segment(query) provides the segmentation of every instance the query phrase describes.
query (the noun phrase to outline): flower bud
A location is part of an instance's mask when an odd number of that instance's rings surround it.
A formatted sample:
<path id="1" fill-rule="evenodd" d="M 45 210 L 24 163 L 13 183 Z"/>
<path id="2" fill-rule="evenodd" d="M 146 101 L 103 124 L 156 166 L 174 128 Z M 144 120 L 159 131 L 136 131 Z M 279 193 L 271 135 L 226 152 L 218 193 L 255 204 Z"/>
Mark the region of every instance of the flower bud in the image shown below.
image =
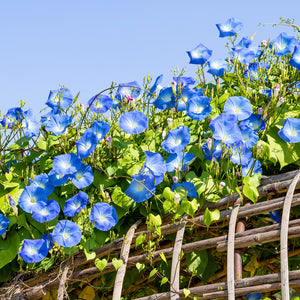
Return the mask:
<path id="1" fill-rule="evenodd" d="M 16 203 L 10 194 L 9 196 L 8 194 L 8 198 L 9 204 L 12 208 L 15 214 L 18 215 L 18 210 L 16 204 Z"/>
<path id="2" fill-rule="evenodd" d="M 110 137 L 106 137 L 105 139 L 107 143 L 108 147 L 112 147 L 112 138 Z"/>
<path id="3" fill-rule="evenodd" d="M 173 124 L 173 119 L 171 118 L 167 118 L 168 127 L 171 129 Z"/>
<path id="4" fill-rule="evenodd" d="M 267 43 L 267 41 L 266 40 L 262 40 L 261 42 L 261 46 L 262 48 L 266 47 Z"/>
<path id="5" fill-rule="evenodd" d="M 173 94 L 176 95 L 177 94 L 176 91 L 176 87 L 177 85 L 175 81 L 172 81 L 171 85 Z"/>
<path id="6" fill-rule="evenodd" d="M 209 151 L 211 151 L 212 147 L 212 139 L 211 138 L 207 138 L 207 142 L 206 140 Z"/>
<path id="7" fill-rule="evenodd" d="M 263 114 L 263 108 L 261 107 L 260 106 L 257 110 L 258 114 L 261 115 Z"/>
<path id="8" fill-rule="evenodd" d="M 178 183 L 178 177 L 177 176 L 173 176 L 173 181 L 174 183 Z"/>
<path id="9" fill-rule="evenodd" d="M 162 138 L 165 139 L 166 135 L 166 131 L 164 127 L 162 133 Z"/>
<path id="10" fill-rule="evenodd" d="M 284 102 L 285 101 L 283 97 L 280 97 L 276 105 L 276 107 L 277 107 L 281 106 Z"/>
<path id="11" fill-rule="evenodd" d="M 176 204 L 179 204 L 180 199 L 180 195 L 179 194 L 175 192 L 174 195 L 174 200 Z"/>
<path id="12" fill-rule="evenodd" d="M 126 94 L 125 96 L 127 100 L 127 102 L 132 102 L 134 100 L 130 95 Z"/>
<path id="13" fill-rule="evenodd" d="M 84 109 L 84 104 L 80 103 L 79 105 L 81 112 L 84 112 L 85 108 Z"/>
<path id="14" fill-rule="evenodd" d="M 273 92 L 274 97 L 277 97 L 279 93 L 280 89 L 278 85 L 275 85 L 274 88 L 274 94 Z"/>
<path id="15" fill-rule="evenodd" d="M 261 144 L 258 144 L 257 147 L 257 155 L 259 156 L 262 151 L 263 147 Z"/>
<path id="16" fill-rule="evenodd" d="M 219 185 L 219 189 L 222 189 L 226 186 L 225 182 L 221 181 Z"/>

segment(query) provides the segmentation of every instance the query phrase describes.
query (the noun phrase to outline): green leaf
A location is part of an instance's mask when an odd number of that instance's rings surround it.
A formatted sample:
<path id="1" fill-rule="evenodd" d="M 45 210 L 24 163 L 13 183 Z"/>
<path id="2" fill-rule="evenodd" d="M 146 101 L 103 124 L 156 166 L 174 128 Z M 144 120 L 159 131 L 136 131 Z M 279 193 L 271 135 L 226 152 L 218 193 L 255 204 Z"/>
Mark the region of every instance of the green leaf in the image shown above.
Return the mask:
<path id="1" fill-rule="evenodd" d="M 213 221 L 215 221 L 219 220 L 220 216 L 220 214 L 219 210 L 215 210 L 212 212 L 208 210 L 210 209 L 206 208 L 204 215 L 204 223 L 207 227 L 208 229 L 210 225 Z"/>
<path id="2" fill-rule="evenodd" d="M 168 278 L 167 277 L 163 277 L 161 281 L 161 285 L 162 285 L 168 282 Z"/>
<path id="3" fill-rule="evenodd" d="M 113 258 L 112 261 L 112 263 L 116 270 L 117 270 L 123 265 L 123 261 L 121 259 Z"/>
<path id="4" fill-rule="evenodd" d="M 169 200 L 174 199 L 174 193 L 175 192 L 171 191 L 170 187 L 165 187 L 163 191 L 163 195 L 164 199 Z"/>
<path id="5" fill-rule="evenodd" d="M 19 250 L 20 243 L 20 239 L 18 234 L 15 230 L 14 232 L 9 232 L 7 235 L 6 239 L 4 239 L 0 238 L 0 249 L 3 249 L 1 250 L 0 251 L 0 269 L 4 266 L 11 262 L 17 255 Z"/>
<path id="6" fill-rule="evenodd" d="M 149 277 L 150 278 L 153 276 L 157 273 L 157 269 L 155 268 L 150 272 Z"/>
<path id="7" fill-rule="evenodd" d="M 45 151 L 47 150 L 47 145 L 46 141 L 42 140 L 39 140 L 38 145 L 39 148 Z"/>
<path id="8" fill-rule="evenodd" d="M 194 199 L 190 201 L 185 198 L 184 198 L 181 203 L 178 213 L 181 215 L 184 215 L 182 214 L 187 213 L 189 216 L 193 217 L 195 213 L 198 209 L 199 204 L 198 203 L 196 199 Z"/>
<path id="9" fill-rule="evenodd" d="M 248 184 L 244 184 L 243 189 L 243 194 L 254 203 L 255 203 L 259 195 L 259 194 L 256 187 Z"/>
<path id="10" fill-rule="evenodd" d="M 112 194 L 111 195 L 112 202 L 120 207 L 126 211 L 127 212 L 134 202 L 135 201 L 123 193 L 120 187 L 118 186 L 116 187 L 115 187 Z"/>
<path id="11" fill-rule="evenodd" d="M 185 288 L 183 290 L 185 297 L 188 297 L 190 294 L 191 293 L 190 290 L 189 290 Z"/>
<path id="12" fill-rule="evenodd" d="M 186 255 L 187 267 L 190 271 L 191 272 L 196 275 L 201 277 L 204 273 L 207 265 L 208 263 L 208 255 L 206 250 L 200 250 L 202 251 L 193 252 Z"/>
<path id="13" fill-rule="evenodd" d="M 136 267 L 139 272 L 141 272 L 144 268 L 145 270 L 145 264 L 136 263 Z"/>
<path id="14" fill-rule="evenodd" d="M 162 223 L 161 216 L 159 214 L 157 215 L 156 216 L 151 213 L 150 214 L 150 223 L 151 225 L 156 227 L 161 225 Z"/>
<path id="15" fill-rule="evenodd" d="M 60 136 L 49 135 L 47 139 L 46 144 L 47 150 L 48 150 L 53 146 L 60 144 L 59 137 Z"/>
<path id="16" fill-rule="evenodd" d="M 89 260 L 93 260 L 96 256 L 96 253 L 94 251 L 90 252 L 86 249 L 84 249 L 84 251 L 87 261 Z"/>
<path id="17" fill-rule="evenodd" d="M 94 263 L 95 263 L 95 265 L 100 271 L 101 272 L 102 272 L 104 268 L 105 268 L 107 264 L 107 260 L 105 258 L 101 260 L 97 258 Z"/>
<path id="18" fill-rule="evenodd" d="M 167 261 L 165 256 L 163 252 L 162 253 L 161 251 L 160 256 L 165 263 L 167 264 Z"/>
<path id="19" fill-rule="evenodd" d="M 143 233 L 139 234 L 139 235 L 136 240 L 136 247 L 137 247 L 143 243 L 146 238 L 146 234 L 141 234 Z"/>

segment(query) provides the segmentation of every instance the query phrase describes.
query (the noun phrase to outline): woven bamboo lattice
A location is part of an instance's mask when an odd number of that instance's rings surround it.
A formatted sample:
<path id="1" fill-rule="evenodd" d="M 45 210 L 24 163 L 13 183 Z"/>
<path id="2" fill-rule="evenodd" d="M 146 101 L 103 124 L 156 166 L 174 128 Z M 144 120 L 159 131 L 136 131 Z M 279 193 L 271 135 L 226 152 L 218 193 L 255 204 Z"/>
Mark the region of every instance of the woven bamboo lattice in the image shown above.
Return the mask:
<path id="1" fill-rule="evenodd" d="M 161 245 L 159 250 L 154 251 L 150 259 L 144 253 L 135 249 L 135 241 L 141 233 L 155 239 L 155 232 L 149 232 L 141 219 L 131 226 L 125 238 L 116 239 L 111 243 L 95 250 L 96 258 L 101 258 L 114 253 L 123 261 L 123 265 L 117 270 L 113 291 L 111 296 L 113 300 L 120 299 L 122 295 L 127 294 L 139 286 L 150 283 L 155 277 L 146 277 L 127 290 L 123 290 L 123 282 L 126 275 L 126 270 L 135 267 L 138 262 L 153 266 L 164 257 L 168 259 L 172 259 L 171 274 L 169 281 L 170 290 L 136 299 L 140 300 L 161 299 L 170 299 L 175 300 L 184 298 L 184 291 L 180 287 L 180 274 L 184 265 L 184 255 L 199 250 L 215 249 L 218 253 L 227 252 L 227 267 L 215 275 L 210 284 L 189 286 L 189 298 L 196 296 L 200 299 L 243 299 L 243 297 L 252 293 L 276 291 L 281 291 L 283 300 L 289 300 L 289 289 L 300 287 L 300 270 L 288 271 L 288 257 L 300 255 L 300 249 L 295 248 L 288 252 L 288 239 L 300 237 L 300 219 L 290 220 L 290 208 L 300 205 L 300 195 L 297 191 L 300 187 L 300 171 L 293 171 L 284 174 L 276 175 L 263 179 L 258 190 L 260 199 L 266 200 L 255 203 L 241 203 L 239 193 L 226 197 L 215 203 L 210 203 L 206 205 L 192 218 L 185 216 L 178 222 L 173 223 L 166 217 L 164 223 L 161 227 L 161 234 L 165 237 L 176 232 L 176 237 L 174 242 Z M 57 290 L 57 299 L 63 299 L 66 292 L 66 285 L 69 284 L 69 292 L 72 291 L 72 284 L 76 282 L 93 285 L 93 281 L 101 275 L 114 272 L 115 268 L 111 261 L 100 273 L 98 268 L 93 266 L 93 260 L 87 261 L 84 253 L 80 252 L 75 254 L 69 259 L 50 271 L 35 275 L 20 274 L 14 278 L 10 284 L 0 290 L 0 299 L 36 299 L 42 297 L 52 290 Z M 242 278 L 242 255 L 248 247 L 272 242 L 280 240 L 280 255 L 262 263 L 271 265 L 276 261 L 280 260 L 280 272 L 248 278 Z M 187 227 L 198 228 L 202 226 L 202 230 L 206 232 L 203 213 L 206 207 L 220 209 L 220 218 L 217 222 L 228 227 L 228 235 L 217 236 L 185 243 L 185 234 Z M 274 224 L 245 230 L 247 219 L 282 208 L 281 224 Z"/>

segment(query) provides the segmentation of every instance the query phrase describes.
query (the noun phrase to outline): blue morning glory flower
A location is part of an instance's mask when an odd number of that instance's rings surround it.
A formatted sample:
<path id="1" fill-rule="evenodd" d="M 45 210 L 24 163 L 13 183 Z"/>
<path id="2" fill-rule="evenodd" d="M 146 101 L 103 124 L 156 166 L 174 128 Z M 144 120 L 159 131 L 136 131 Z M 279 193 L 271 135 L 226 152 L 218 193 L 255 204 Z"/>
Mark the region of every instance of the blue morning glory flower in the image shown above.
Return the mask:
<path id="1" fill-rule="evenodd" d="M 292 143 L 296 143 L 300 142 L 300 119 L 294 118 L 287 118 L 284 123 L 283 127 L 279 130 L 278 134 L 285 142 Z"/>
<path id="2" fill-rule="evenodd" d="M 87 194 L 81 191 L 80 192 L 71 198 L 65 201 L 64 212 L 65 215 L 69 217 L 73 217 L 77 214 L 82 210 L 84 209 L 87 204 L 88 198 L 89 198 Z"/>
<path id="3" fill-rule="evenodd" d="M 120 119 L 119 124 L 120 128 L 125 132 L 129 134 L 138 134 L 143 132 L 147 129 L 148 125 L 148 120 L 147 116 L 143 113 L 139 111 L 131 111 L 123 114 Z"/>
<path id="4" fill-rule="evenodd" d="M 162 88 L 157 99 L 154 100 L 153 105 L 158 108 L 162 110 L 165 110 L 166 108 L 170 108 L 174 106 L 175 104 L 175 97 L 171 87 Z"/>
<path id="5" fill-rule="evenodd" d="M 112 98 L 106 95 L 98 95 L 97 97 L 93 96 L 92 98 L 88 100 L 88 104 L 90 108 L 91 111 L 96 113 L 99 114 L 103 114 L 107 112 L 112 106 L 113 105 L 113 101 Z M 92 102 L 93 100 L 93 104 Z"/>
<path id="6" fill-rule="evenodd" d="M 121 101 L 125 99 L 123 98 L 130 98 L 135 99 L 138 97 L 139 97 L 141 91 L 140 86 L 137 81 L 132 81 L 134 82 L 124 83 L 120 83 L 117 91 L 116 98 Z"/>
<path id="7" fill-rule="evenodd" d="M 145 167 L 148 168 L 153 175 L 153 176 L 158 177 L 159 177 L 165 174 L 166 172 L 166 168 L 164 160 L 161 154 L 155 152 L 145 151 L 146 162 L 145 163 Z"/>
<path id="8" fill-rule="evenodd" d="M 166 151 L 169 153 L 175 153 L 180 152 L 188 145 L 190 141 L 190 137 L 189 128 L 183 125 L 169 131 L 166 139 L 161 143 L 161 147 Z"/>
<path id="9" fill-rule="evenodd" d="M 56 243 L 61 246 L 68 247 L 72 247 L 78 244 L 81 240 L 81 231 L 79 226 L 75 223 L 71 221 L 67 220 L 61 220 L 55 227 L 52 233 L 53 238 Z"/>
<path id="10" fill-rule="evenodd" d="M 35 176 L 33 181 L 32 181 L 31 185 L 35 185 L 35 186 L 39 187 L 44 190 L 45 194 L 48 196 L 54 191 L 54 187 L 50 181 L 49 177 L 46 173 Z"/>
<path id="11" fill-rule="evenodd" d="M 153 177 L 154 185 L 155 186 L 159 185 L 160 183 L 164 181 L 164 174 L 163 174 L 159 176 L 154 176 L 152 172 L 145 166 L 145 163 L 144 165 L 140 171 L 139 174 L 142 175 L 146 175 L 151 176 Z"/>
<path id="12" fill-rule="evenodd" d="M 252 156 L 252 154 L 251 150 L 245 147 L 245 145 L 235 145 L 231 147 L 230 148 L 230 162 L 231 160 L 234 164 L 241 165 L 248 165 L 249 162 Z"/>
<path id="13" fill-rule="evenodd" d="M 39 201 L 38 200 L 37 205 L 33 212 L 32 217 L 32 218 L 40 223 L 42 223 L 53 220 L 54 219 L 57 217 L 60 211 L 60 207 L 58 203 L 55 200 L 51 199 L 53 200 L 45 201 Z"/>
<path id="14" fill-rule="evenodd" d="M 41 261 L 46 257 L 48 253 L 48 249 L 46 241 L 43 239 L 38 239 L 32 240 L 28 239 L 24 239 L 24 241 L 20 251 L 18 253 L 22 260 L 28 263 L 36 263 Z"/>
<path id="15" fill-rule="evenodd" d="M 156 190 L 154 185 L 153 184 L 153 177 L 150 175 L 145 175 L 137 174 L 139 175 L 134 175 L 132 176 L 132 180 L 128 188 L 125 192 L 126 195 L 131 198 L 136 202 L 138 203 L 146 200 L 152 197 Z"/>
<path id="16" fill-rule="evenodd" d="M 98 141 L 101 141 L 106 135 L 109 131 L 110 129 L 110 125 L 107 123 L 103 121 L 95 121 L 91 127 L 90 130 L 94 132 L 96 135 L 98 139 Z"/>
<path id="17" fill-rule="evenodd" d="M 15 107 L 17 108 L 9 108 L 4 118 L 0 123 L 3 127 L 4 127 L 6 123 L 7 128 L 11 129 L 12 128 L 16 125 L 14 124 L 20 123 L 23 118 L 23 110 L 19 107 Z"/>
<path id="18" fill-rule="evenodd" d="M 80 169 L 76 172 L 71 175 L 70 174 L 70 179 L 73 184 L 79 189 L 82 189 L 88 186 L 93 183 L 94 179 L 94 177 L 92 169 L 89 165 L 85 164 L 82 163 Z"/>
<path id="19" fill-rule="evenodd" d="M 232 51 L 234 51 L 239 50 L 244 48 L 248 48 L 250 47 L 252 43 L 251 39 L 250 39 L 243 37 L 239 42 L 239 43 L 235 45 L 232 49 Z"/>
<path id="20" fill-rule="evenodd" d="M 118 220 L 118 219 L 115 208 L 107 203 L 99 202 L 93 206 L 90 216 L 90 220 L 93 225 L 98 229 L 102 231 L 108 231 L 117 224 Z"/>
<path id="21" fill-rule="evenodd" d="M 279 56 L 287 55 L 288 54 L 292 52 L 296 43 L 296 41 L 295 37 L 291 36 L 289 36 L 284 32 L 282 33 L 281 33 L 271 42 L 271 46 L 275 51 L 275 53 Z"/>
<path id="22" fill-rule="evenodd" d="M 244 146 L 249 149 L 251 149 L 257 142 L 259 138 L 256 132 L 252 128 L 247 126 L 243 126 L 241 131 L 243 139 L 242 141 Z"/>
<path id="23" fill-rule="evenodd" d="M 296 45 L 294 49 L 294 51 L 292 57 L 289 62 L 290 64 L 291 65 L 299 70 L 300 70 L 300 45 Z"/>
<path id="24" fill-rule="evenodd" d="M 213 140 L 215 141 L 210 141 L 210 145 L 209 146 L 208 142 L 204 143 L 202 147 L 202 151 L 206 159 L 211 161 L 212 159 L 216 159 L 214 160 L 219 161 L 223 152 L 223 149 L 222 142 L 221 142 L 217 140 Z"/>
<path id="25" fill-rule="evenodd" d="M 53 116 L 59 114 L 60 110 L 59 108 L 53 108 L 51 111 L 46 114 L 42 116 L 41 117 L 41 125 L 47 125 L 47 124 L 50 120 L 52 117 Z"/>
<path id="26" fill-rule="evenodd" d="M 242 174 L 244 178 L 246 176 L 253 172 L 253 174 L 260 173 L 262 173 L 261 165 L 259 161 L 257 159 L 255 162 L 253 158 L 251 158 L 247 165 L 243 165 L 242 168 Z"/>
<path id="27" fill-rule="evenodd" d="M 281 218 L 279 212 L 279 210 L 274 210 L 276 211 L 269 211 L 269 214 L 272 220 L 278 223 L 282 222 L 281 221 Z"/>
<path id="28" fill-rule="evenodd" d="M 163 78 L 163 74 L 162 74 L 158 76 L 155 81 L 153 85 L 150 89 L 150 92 L 151 94 L 155 92 L 159 84 L 162 82 Z"/>
<path id="29" fill-rule="evenodd" d="M 195 94 L 194 90 L 187 88 L 183 88 L 182 87 L 181 92 L 178 96 L 177 103 L 176 105 L 177 111 L 185 111 L 187 108 L 187 103 L 196 93 Z"/>
<path id="30" fill-rule="evenodd" d="M 212 108 L 209 103 L 209 99 L 208 97 L 200 96 L 194 96 L 189 100 L 187 104 L 188 106 L 187 111 L 187 115 L 194 120 L 200 121 L 206 118 L 211 112 Z"/>
<path id="31" fill-rule="evenodd" d="M 24 127 L 25 127 L 24 131 L 26 138 L 30 138 L 34 136 L 38 136 L 40 131 L 40 124 L 38 121 L 34 120 L 32 110 L 30 109 L 24 112 L 24 118 L 22 122 L 23 126 Z"/>
<path id="32" fill-rule="evenodd" d="M 194 78 L 192 77 L 186 77 L 182 76 L 180 77 L 173 77 L 173 79 L 177 84 L 178 85 L 182 87 L 180 88 L 187 88 L 191 85 L 197 84 L 196 83 L 196 82 Z"/>
<path id="33" fill-rule="evenodd" d="M 54 115 L 49 121 L 46 126 L 45 128 L 47 131 L 51 131 L 57 136 L 58 136 L 64 133 L 67 127 L 71 124 L 72 120 L 73 119 L 69 116 L 65 115 Z"/>
<path id="34" fill-rule="evenodd" d="M 224 23 L 216 24 L 217 27 L 219 31 L 219 37 L 235 36 L 237 32 L 238 31 L 239 31 L 243 28 L 243 24 L 235 19 L 236 18 L 230 18 Z"/>
<path id="35" fill-rule="evenodd" d="M 243 48 L 238 50 L 237 50 L 233 52 L 234 54 L 234 58 L 238 61 L 243 64 L 248 64 L 252 62 L 256 57 L 256 54 L 254 50 L 250 48 Z"/>
<path id="36" fill-rule="evenodd" d="M 232 96 L 227 99 L 224 106 L 224 112 L 230 114 L 236 115 L 237 116 L 239 121 L 244 120 L 250 117 L 252 113 L 252 107 L 249 100 L 247 98 L 240 96 Z"/>
<path id="37" fill-rule="evenodd" d="M 264 130 L 266 126 L 266 124 L 264 120 L 262 119 L 262 115 L 256 114 L 250 114 L 252 115 L 248 118 L 240 122 L 240 127 L 243 131 L 243 127 L 247 126 L 252 128 L 252 129 L 256 131 L 259 130 Z"/>
<path id="38" fill-rule="evenodd" d="M 50 181 L 53 186 L 60 186 L 66 183 L 69 179 L 69 175 L 65 175 L 56 173 L 53 169 L 48 173 L 49 179 Z"/>
<path id="39" fill-rule="evenodd" d="M 167 172 L 172 172 L 176 170 L 183 171 L 184 171 L 189 163 L 194 159 L 194 155 L 192 153 L 180 152 L 178 153 L 171 153 L 168 157 L 166 161 L 166 166 Z"/>
<path id="40" fill-rule="evenodd" d="M 83 134 L 81 138 L 76 141 L 77 155 L 80 159 L 89 157 L 93 152 L 96 148 L 98 144 L 98 138 L 96 134 L 90 129 L 87 129 Z"/>
<path id="41" fill-rule="evenodd" d="M 71 154 L 65 154 L 59 155 L 54 157 L 53 164 L 53 169 L 56 174 L 69 175 L 70 175 L 76 172 L 80 169 L 81 165 L 81 160 L 73 153 L 69 153 Z"/>
<path id="42" fill-rule="evenodd" d="M 228 68 L 228 63 L 225 61 L 220 59 L 218 60 L 213 60 L 208 62 L 208 64 L 209 68 L 207 72 L 213 75 L 217 76 L 221 76 L 225 74 L 227 72 Z"/>
<path id="43" fill-rule="evenodd" d="M 9 220 L 7 217 L 0 213 L 0 235 L 4 234 L 4 233 L 6 230 L 8 226 L 10 221 Z"/>
<path id="44" fill-rule="evenodd" d="M 246 300 L 258 300 L 262 299 L 262 293 L 254 293 L 256 294 L 251 294 L 246 296 Z"/>
<path id="45" fill-rule="evenodd" d="M 197 192 L 193 183 L 191 182 L 184 182 L 180 183 L 173 183 L 172 187 L 171 188 L 172 191 L 176 191 L 177 187 L 181 187 L 187 192 L 187 196 L 192 198 L 196 198 L 198 197 Z"/>
<path id="46" fill-rule="evenodd" d="M 200 43 L 199 45 L 190 51 L 187 51 L 188 55 L 190 59 L 190 64 L 199 64 L 201 65 L 205 63 L 211 56 L 213 51 L 211 50 L 210 50 L 202 44 Z"/>
<path id="47" fill-rule="evenodd" d="M 211 121 L 209 125 L 213 133 L 213 138 L 217 140 L 221 141 L 226 144 L 230 144 L 237 143 L 242 141 L 242 134 L 240 129 L 237 123 L 238 120 L 237 115 L 223 113 L 220 115 L 215 119 Z"/>
<path id="48" fill-rule="evenodd" d="M 26 186 L 21 195 L 18 201 L 19 206 L 26 212 L 31 213 L 32 213 L 38 209 L 38 202 L 41 201 L 47 201 L 47 196 L 44 190 L 34 185 L 29 185 L 31 186 Z"/>
<path id="49" fill-rule="evenodd" d="M 54 244 L 54 239 L 53 241 L 52 233 L 46 233 L 42 236 L 41 240 L 42 238 L 46 243 L 48 251 L 49 251 L 53 248 Z"/>
<path id="50" fill-rule="evenodd" d="M 254 62 L 249 65 L 248 69 L 245 74 L 245 76 L 249 76 L 249 78 L 251 81 L 256 80 L 261 80 L 261 79 L 269 68 L 269 65 L 262 63 Z"/>
<path id="51" fill-rule="evenodd" d="M 71 105 L 73 101 L 73 97 L 68 88 L 61 88 L 57 90 L 51 90 L 49 94 L 48 101 L 47 99 L 46 105 L 47 105 L 53 109 L 66 109 Z"/>

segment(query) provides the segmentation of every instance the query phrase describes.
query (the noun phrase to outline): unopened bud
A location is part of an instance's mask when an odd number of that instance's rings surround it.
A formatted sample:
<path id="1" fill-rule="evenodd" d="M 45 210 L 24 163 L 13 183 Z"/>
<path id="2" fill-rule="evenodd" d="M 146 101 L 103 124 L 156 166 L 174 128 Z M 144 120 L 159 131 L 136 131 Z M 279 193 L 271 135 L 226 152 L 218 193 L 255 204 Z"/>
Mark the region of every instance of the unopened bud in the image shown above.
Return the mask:
<path id="1" fill-rule="evenodd" d="M 263 114 L 263 108 L 259 107 L 257 110 L 258 114 L 261 115 Z"/>
<path id="2" fill-rule="evenodd" d="M 174 183 L 178 183 L 178 177 L 177 176 L 173 176 L 173 181 Z"/>
<path id="3" fill-rule="evenodd" d="M 112 147 L 112 138 L 110 137 L 106 137 L 105 139 L 107 143 L 108 147 Z"/>
<path id="4" fill-rule="evenodd" d="M 219 187 L 221 189 L 222 189 L 226 186 L 225 182 L 221 181 Z"/>
<path id="5" fill-rule="evenodd" d="M 262 40 L 261 43 L 261 47 L 266 47 L 267 43 L 267 41 L 266 40 Z"/>
<path id="6" fill-rule="evenodd" d="M 278 85 L 275 85 L 274 88 L 274 94 L 273 92 L 274 97 L 277 97 L 279 93 L 280 89 Z"/>
<path id="7" fill-rule="evenodd" d="M 257 155 L 259 156 L 263 148 L 264 147 L 260 144 L 258 144 L 257 147 Z"/>
<path id="8" fill-rule="evenodd" d="M 276 105 L 276 107 L 278 107 L 283 104 L 285 100 L 284 99 L 283 97 L 280 97 Z"/>
<path id="9" fill-rule="evenodd" d="M 168 127 L 171 129 L 173 124 L 173 119 L 171 118 L 167 118 Z"/>
<path id="10" fill-rule="evenodd" d="M 173 94 L 176 95 L 176 87 L 177 85 L 175 81 L 172 81 L 171 85 Z"/>
<path id="11" fill-rule="evenodd" d="M 165 139 L 166 135 L 166 131 L 163 127 L 162 136 L 162 138 Z"/>
<path id="12" fill-rule="evenodd" d="M 8 194 L 8 198 L 9 204 L 12 208 L 14 212 L 17 216 L 18 213 L 18 210 L 16 204 L 16 203 L 10 194 L 9 196 Z"/>
<path id="13" fill-rule="evenodd" d="M 126 94 L 125 96 L 128 102 L 132 102 L 134 100 L 130 95 Z"/>
<path id="14" fill-rule="evenodd" d="M 179 204 L 180 199 L 180 195 L 175 192 L 174 195 L 174 200 L 176 204 Z"/>
<path id="15" fill-rule="evenodd" d="M 211 151 L 212 147 L 212 139 L 211 138 L 207 138 L 207 142 L 206 140 L 209 151 Z"/>
<path id="16" fill-rule="evenodd" d="M 79 106 L 81 111 L 84 112 L 85 108 L 84 109 L 84 104 L 80 103 Z"/>

